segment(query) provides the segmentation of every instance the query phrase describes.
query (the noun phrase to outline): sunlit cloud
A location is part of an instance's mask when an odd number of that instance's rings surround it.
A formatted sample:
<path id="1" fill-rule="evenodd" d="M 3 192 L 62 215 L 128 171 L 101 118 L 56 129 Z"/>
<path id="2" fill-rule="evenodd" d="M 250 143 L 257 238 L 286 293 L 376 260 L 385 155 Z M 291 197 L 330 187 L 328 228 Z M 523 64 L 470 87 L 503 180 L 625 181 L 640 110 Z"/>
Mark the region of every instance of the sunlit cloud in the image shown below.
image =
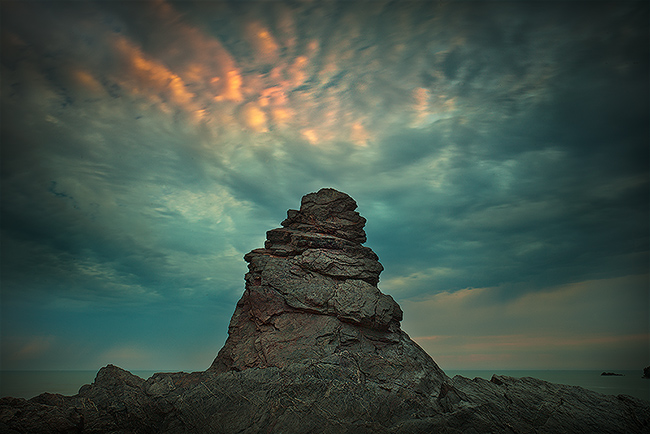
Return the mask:
<path id="1" fill-rule="evenodd" d="M 246 35 L 255 51 L 256 60 L 259 62 L 272 63 L 277 60 L 279 47 L 274 37 L 267 28 L 257 21 L 252 21 L 246 25 Z"/>
<path id="2" fill-rule="evenodd" d="M 574 362 L 570 354 L 590 354 L 595 358 L 591 369 L 598 369 L 603 360 L 613 360 L 623 352 L 627 357 L 629 370 L 642 363 L 650 346 L 650 333 L 639 333 L 648 321 L 647 295 L 642 288 L 648 281 L 648 275 L 582 282 L 529 293 L 512 298 L 505 297 L 501 288 L 470 288 L 458 291 L 439 293 L 426 300 L 405 300 L 402 304 L 405 314 L 404 328 L 431 354 L 438 354 L 445 367 L 458 369 L 467 368 L 478 358 L 485 357 L 486 362 L 495 357 L 494 363 L 508 362 L 509 366 L 526 366 L 535 370 L 541 366 L 557 367 Z M 622 314 L 628 319 L 622 324 L 617 320 Z M 421 334 L 427 328 L 434 334 Z M 536 360 L 536 355 L 544 355 L 543 360 Z M 597 327 L 593 322 L 597 318 L 599 322 Z"/>
<path id="3" fill-rule="evenodd" d="M 241 90 L 243 81 L 239 72 L 234 69 L 230 69 L 223 80 L 223 85 L 219 94 L 214 97 L 216 101 L 227 100 L 235 102 L 239 102 L 243 100 L 242 90 Z M 218 84 L 221 79 L 220 77 L 211 78 L 211 83 Z"/>
<path id="4" fill-rule="evenodd" d="M 265 112 L 257 105 L 253 103 L 249 103 L 244 106 L 242 110 L 244 118 L 245 125 L 254 131 L 259 132 L 264 132 L 268 131 L 267 126 L 267 117 Z"/>
<path id="5" fill-rule="evenodd" d="M 488 336 L 462 335 L 412 337 L 428 352 L 436 355 L 436 361 L 445 369 L 511 369 L 515 366 L 519 369 L 589 369 L 600 370 L 619 365 L 623 369 L 638 370 L 639 363 L 643 364 L 646 357 L 650 334 L 616 335 L 606 336 L 576 335 L 568 337 L 560 335 L 538 336 L 527 334 L 523 335 Z"/>

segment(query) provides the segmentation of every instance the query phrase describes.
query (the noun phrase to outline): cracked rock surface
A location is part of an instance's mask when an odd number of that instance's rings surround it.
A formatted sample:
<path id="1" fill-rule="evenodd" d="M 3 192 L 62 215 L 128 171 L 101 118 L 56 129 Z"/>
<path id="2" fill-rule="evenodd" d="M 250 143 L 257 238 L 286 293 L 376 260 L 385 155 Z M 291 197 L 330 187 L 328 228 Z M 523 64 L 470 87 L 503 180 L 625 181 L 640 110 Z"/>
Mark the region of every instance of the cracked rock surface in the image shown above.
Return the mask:
<path id="1" fill-rule="evenodd" d="M 244 257 L 249 264 L 244 295 L 238 303 L 229 328 L 229 338 L 210 368 L 212 372 L 240 371 L 251 368 L 285 367 L 293 363 L 323 362 L 336 363 L 344 356 L 354 362 L 362 376 L 376 381 L 394 382 L 415 387 L 438 388 L 447 377 L 429 356 L 400 329 L 402 311 L 396 302 L 377 288 L 380 273 L 383 269 L 375 252 L 361 244 L 367 239 L 363 229 L 366 220 L 355 211 L 357 204 L 350 196 L 332 189 L 323 189 L 303 197 L 300 210 L 289 210 L 281 228 L 268 231 L 264 249 L 255 249 Z"/>
<path id="2" fill-rule="evenodd" d="M 395 301 L 376 287 L 382 267 L 373 251 L 365 246 L 364 218 L 356 212 L 356 202 L 347 195 L 330 188 L 304 196 L 299 210 L 289 210 L 281 228 L 268 231 L 264 248 L 253 250 L 244 257 L 249 264 L 243 297 L 237 304 L 229 328 L 229 338 L 208 370 L 194 373 L 158 373 L 145 380 L 111 364 L 101 369 L 92 384 L 83 386 L 75 396 L 45 393 L 28 400 L 7 397 L 0 399 L 0 433 L 102 433 L 121 434 L 244 433 L 330 433 L 335 434 L 500 433 L 559 434 L 570 433 L 650 433 L 650 402 L 624 395 L 604 395 L 583 388 L 554 384 L 535 379 L 494 376 L 490 381 L 479 378 L 448 377 L 424 351 L 399 328 L 403 313 Z"/>

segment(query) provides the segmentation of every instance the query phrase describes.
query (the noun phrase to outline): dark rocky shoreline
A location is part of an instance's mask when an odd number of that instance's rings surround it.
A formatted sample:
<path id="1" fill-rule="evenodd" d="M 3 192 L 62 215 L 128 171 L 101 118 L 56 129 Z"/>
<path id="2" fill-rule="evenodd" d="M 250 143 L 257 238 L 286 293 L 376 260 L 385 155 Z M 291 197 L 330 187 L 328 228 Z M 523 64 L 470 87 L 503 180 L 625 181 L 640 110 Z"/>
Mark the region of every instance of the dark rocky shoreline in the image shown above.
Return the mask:
<path id="1" fill-rule="evenodd" d="M 7 433 L 251 433 L 274 432 L 309 433 L 508 433 L 646 433 L 650 422 L 647 403 L 625 395 L 614 396 L 604 395 L 578 387 L 559 385 L 531 378 L 493 377 L 490 381 L 480 378 L 470 379 L 459 376 L 446 380 L 437 391 L 417 391 L 397 386 L 390 388 L 371 379 L 362 380 L 358 369 L 350 364 L 315 363 L 303 364 L 296 363 L 282 368 L 254 368 L 239 372 L 175 374 L 160 373 L 144 380 L 112 365 L 102 368 L 93 384 L 84 386 L 79 394 L 71 397 L 54 394 L 43 394 L 30 400 L 7 398 L 0 399 L 0 432 Z"/>
<path id="2" fill-rule="evenodd" d="M 290 210 L 282 228 L 269 231 L 264 248 L 247 253 L 246 289 L 234 312 L 229 328 L 229 338 L 208 371 L 191 373 L 159 373 L 146 380 L 110 364 L 100 370 L 93 384 L 83 386 L 75 396 L 44 393 L 29 400 L 14 398 L 0 398 L 0 433 L 317 433 L 579 433 L 650 433 L 650 403 L 626 395 L 608 396 L 579 387 L 555 384 L 532 378 L 493 376 L 491 380 L 447 376 L 428 355 L 399 328 L 403 312 L 394 300 L 376 287 L 382 267 L 373 251 L 365 246 L 364 218 L 355 211 L 357 205 L 351 197 L 330 188 L 303 197 L 300 211 Z"/>

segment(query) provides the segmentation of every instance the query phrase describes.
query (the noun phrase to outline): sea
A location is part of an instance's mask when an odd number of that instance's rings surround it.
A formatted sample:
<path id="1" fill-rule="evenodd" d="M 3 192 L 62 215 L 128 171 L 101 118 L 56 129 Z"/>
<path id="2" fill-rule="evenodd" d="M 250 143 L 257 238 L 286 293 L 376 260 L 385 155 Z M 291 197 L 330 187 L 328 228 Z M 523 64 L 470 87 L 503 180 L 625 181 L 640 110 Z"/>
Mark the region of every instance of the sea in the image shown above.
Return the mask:
<path id="1" fill-rule="evenodd" d="M 477 377 L 489 380 L 493 374 L 517 377 L 532 377 L 555 383 L 579 386 L 601 393 L 615 395 L 624 394 L 650 401 L 650 379 L 643 379 L 641 370 L 630 371 L 626 370 L 614 371 L 622 376 L 601 376 L 602 371 L 588 370 L 445 370 L 446 374 L 450 376 L 460 375 L 471 379 Z M 45 392 L 67 395 L 75 395 L 82 386 L 93 382 L 98 371 L 0 371 L 0 397 L 9 396 L 28 399 Z M 133 374 L 145 379 L 160 371 L 133 370 Z"/>

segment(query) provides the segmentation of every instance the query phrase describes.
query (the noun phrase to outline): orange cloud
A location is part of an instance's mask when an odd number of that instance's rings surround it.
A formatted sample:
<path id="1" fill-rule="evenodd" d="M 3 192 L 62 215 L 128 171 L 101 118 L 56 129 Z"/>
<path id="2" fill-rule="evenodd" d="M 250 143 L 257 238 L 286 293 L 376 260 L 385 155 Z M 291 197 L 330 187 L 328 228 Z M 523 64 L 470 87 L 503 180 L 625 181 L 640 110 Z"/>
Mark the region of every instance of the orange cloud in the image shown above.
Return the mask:
<path id="1" fill-rule="evenodd" d="M 328 52 L 322 66 L 317 70 L 311 59 L 320 54 L 320 43 L 316 40 L 310 40 L 302 53 L 291 53 L 289 45 L 297 37 L 292 12 L 279 6 L 277 24 L 272 32 L 261 20 L 250 21 L 245 27 L 245 37 L 256 53 L 252 64 L 274 63 L 273 69 L 268 74 L 252 73 L 243 74 L 231 55 L 218 40 L 206 34 L 197 27 L 187 24 L 180 13 L 165 1 L 161 0 L 153 4 L 152 12 L 169 25 L 159 45 L 166 47 L 154 58 L 148 56 L 126 39 L 121 39 L 120 48 L 129 62 L 129 69 L 134 78 L 133 92 L 146 95 L 164 110 L 170 111 L 172 107 L 164 107 L 169 103 L 191 113 L 196 122 L 221 122 L 225 119 L 236 117 L 239 124 L 256 133 L 268 132 L 271 127 L 294 128 L 312 145 L 340 142 L 352 143 L 360 147 L 367 146 L 375 134 L 367 123 L 355 114 L 349 97 L 341 94 L 341 89 L 329 88 L 322 96 L 309 89 L 295 90 L 316 73 L 321 82 L 328 82 L 339 70 L 340 52 L 335 50 Z M 368 86 L 361 82 L 355 92 L 361 92 L 368 98 Z M 349 48 L 345 38 L 337 42 Z M 281 43 L 286 50 L 280 54 Z"/>
<path id="2" fill-rule="evenodd" d="M 71 73 L 72 79 L 75 84 L 82 86 L 85 90 L 90 92 L 94 94 L 99 94 L 104 92 L 103 87 L 95 78 L 91 73 L 85 70 L 79 69 L 74 69 Z"/>
<path id="3" fill-rule="evenodd" d="M 305 56 L 298 56 L 294 61 L 288 68 L 288 73 L 290 77 L 291 84 L 290 85 L 294 87 L 297 87 L 301 85 L 307 80 L 308 76 L 305 70 L 308 65 L 308 58 Z"/>
<path id="4" fill-rule="evenodd" d="M 423 112 L 428 108 L 429 90 L 425 88 L 420 87 L 413 90 L 413 97 L 415 101 L 415 110 L 418 112 Z"/>
<path id="5" fill-rule="evenodd" d="M 318 144 L 319 139 L 316 133 L 313 129 L 305 129 L 301 131 L 301 133 L 306 140 L 311 144 L 314 145 Z"/>
<path id="6" fill-rule="evenodd" d="M 185 84 L 179 76 L 171 71 L 163 64 L 146 56 L 140 49 L 127 39 L 123 37 L 118 37 L 115 42 L 115 48 L 123 61 L 126 74 L 121 76 L 120 80 L 123 85 L 128 86 L 133 93 L 147 95 L 158 101 L 160 94 L 164 94 L 180 106 L 186 106 L 191 103 L 194 95 L 186 90 Z"/>
<path id="7" fill-rule="evenodd" d="M 259 106 L 254 103 L 249 103 L 244 106 L 243 113 L 243 119 L 246 126 L 253 130 L 257 132 L 267 132 L 267 117 L 265 113 Z"/>
<path id="8" fill-rule="evenodd" d="M 156 44 L 149 47 L 147 53 L 125 37 L 119 37 L 113 43 L 122 62 L 118 81 L 133 93 L 145 96 L 163 111 L 182 110 L 197 122 L 210 122 L 231 117 L 233 108 L 231 104 L 225 108 L 214 102 L 241 103 L 247 91 L 244 78 L 232 56 L 222 45 L 219 40 L 207 34 L 198 27 L 185 21 L 184 16 L 171 5 L 163 0 L 149 2 L 150 13 L 157 20 L 166 24 L 164 31 L 157 34 Z"/>
<path id="9" fill-rule="evenodd" d="M 272 112 L 272 116 L 273 120 L 277 125 L 282 126 L 286 125 L 292 117 L 293 115 L 290 109 L 284 108 L 275 108 Z"/>
<path id="10" fill-rule="evenodd" d="M 350 143 L 363 148 L 374 141 L 387 127 L 370 123 L 364 114 L 360 117 L 356 106 L 360 104 L 369 109 L 382 105 L 385 98 L 377 90 L 375 81 L 368 77 L 352 84 L 347 76 L 340 78 L 335 86 L 323 87 L 342 70 L 353 68 L 357 61 L 350 58 L 355 64 L 347 64 L 345 55 L 353 52 L 348 39 L 340 37 L 323 53 L 318 40 L 308 40 L 301 52 L 294 52 L 296 31 L 293 13 L 290 9 L 278 6 L 276 21 L 272 29 L 262 20 L 249 21 L 244 27 L 244 36 L 254 51 L 255 57 L 242 59 L 246 67 L 240 67 L 220 42 L 197 26 L 187 22 L 182 14 L 163 0 L 151 4 L 151 13 L 160 21 L 168 24 L 157 40 L 157 44 L 148 47 L 146 52 L 134 42 L 119 36 L 114 44 L 122 62 L 118 82 L 126 89 L 171 114 L 178 110 L 184 111 L 195 122 L 227 129 L 242 125 L 254 133 L 280 132 L 278 128 L 298 131 L 307 142 L 314 145 Z M 430 98 L 423 87 L 416 96 L 419 110 L 426 114 Z M 270 63 L 274 66 L 266 73 L 254 72 Z M 316 78 L 313 88 L 301 87 L 312 77 Z"/>
<path id="11" fill-rule="evenodd" d="M 235 69 L 231 69 L 233 70 L 228 71 L 223 81 L 223 86 L 220 94 L 214 99 L 219 100 L 225 99 L 236 102 L 242 101 L 243 97 L 241 91 L 243 80 L 241 74 Z"/>
<path id="12" fill-rule="evenodd" d="M 368 145 L 368 141 L 370 136 L 366 130 L 361 122 L 358 121 L 352 124 L 352 130 L 350 136 L 351 141 L 357 145 L 364 147 Z"/>
<path id="13" fill-rule="evenodd" d="M 264 62 L 272 62 L 277 59 L 278 55 L 279 46 L 274 37 L 267 28 L 257 21 L 253 21 L 247 25 L 246 32 L 247 38 L 255 50 L 257 58 Z"/>

